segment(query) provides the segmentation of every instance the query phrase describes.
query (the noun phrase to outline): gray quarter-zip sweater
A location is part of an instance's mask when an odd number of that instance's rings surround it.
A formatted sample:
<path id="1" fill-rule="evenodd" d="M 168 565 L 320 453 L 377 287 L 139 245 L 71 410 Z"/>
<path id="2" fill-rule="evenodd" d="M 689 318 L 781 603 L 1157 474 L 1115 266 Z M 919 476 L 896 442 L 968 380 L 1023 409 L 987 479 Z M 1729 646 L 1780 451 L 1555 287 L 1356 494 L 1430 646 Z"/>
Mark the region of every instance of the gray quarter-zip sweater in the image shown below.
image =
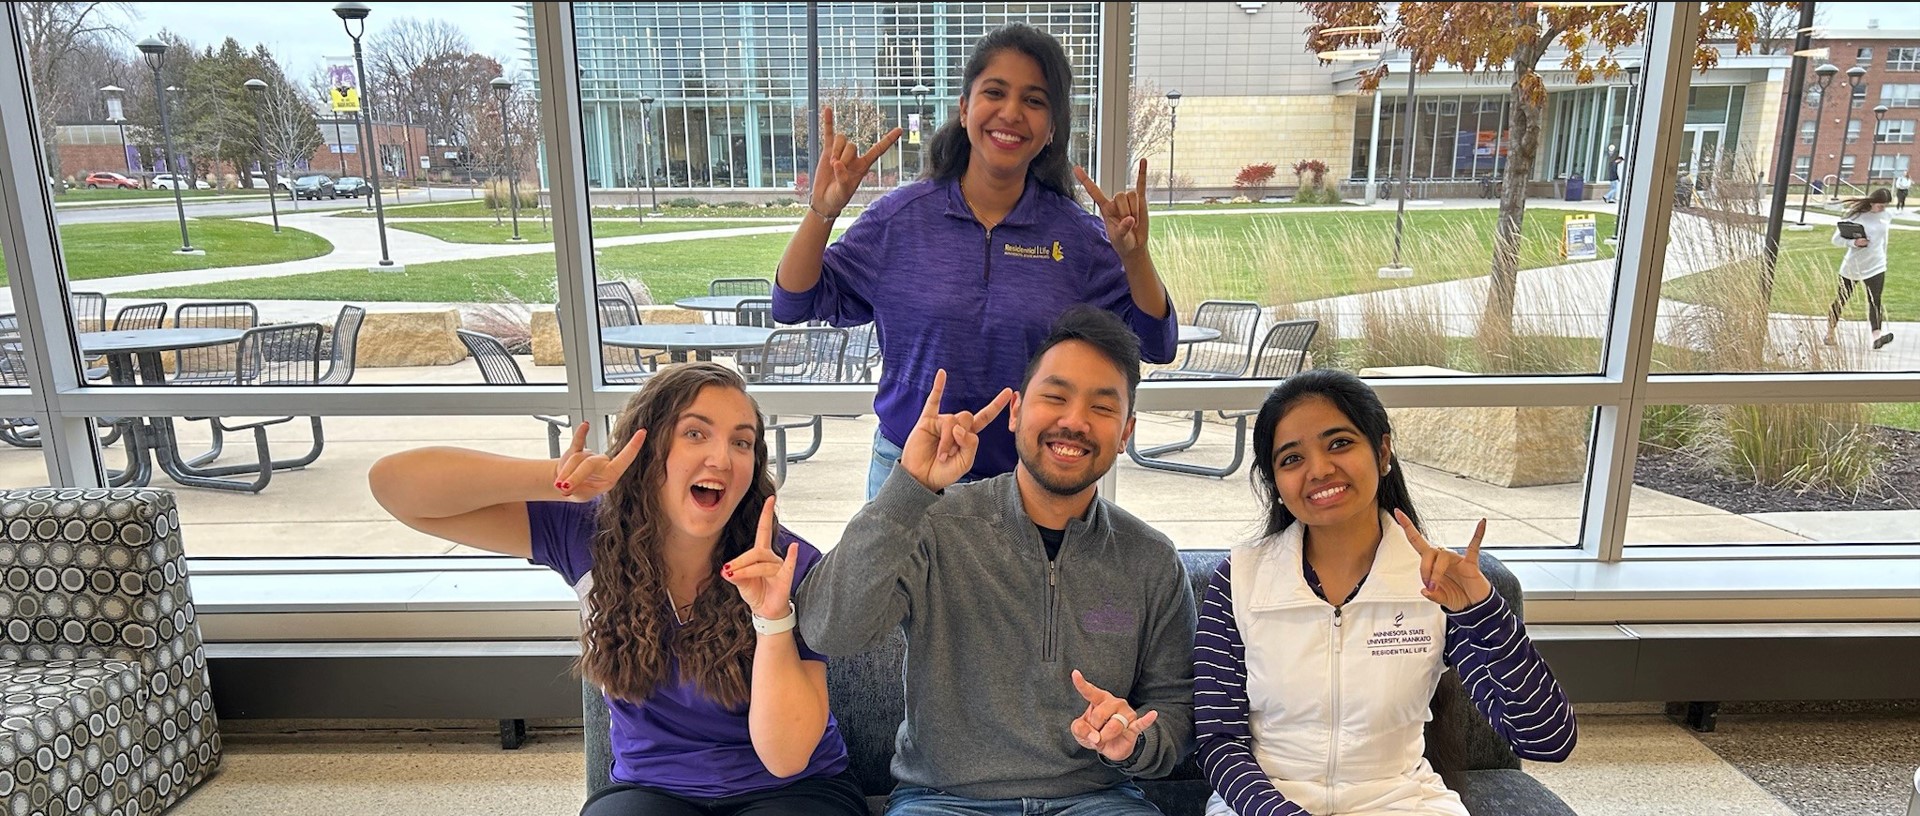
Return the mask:
<path id="1" fill-rule="evenodd" d="M 907 643 L 905 674 L 906 711 L 891 768 L 897 781 L 974 799 L 1059 798 L 1108 788 L 1132 776 L 1155 777 L 1169 773 L 1192 747 L 1192 644 L 1196 621 L 1194 598 L 1183 566 L 1166 536 L 1100 498 L 1083 518 L 1070 521 L 1058 558 L 1050 563 L 1033 522 L 1024 511 L 1014 473 L 931 493 L 899 467 L 878 494 L 850 521 L 838 545 L 806 575 L 796 600 L 800 630 L 808 646 L 830 656 L 855 654 L 872 647 L 896 627 L 903 626 Z M 1115 764 L 1076 743 L 1068 726 L 1088 705 L 1070 681 L 1073 669 L 1104 690 L 1125 698 L 1138 713 L 1160 712 L 1125 763 Z"/>

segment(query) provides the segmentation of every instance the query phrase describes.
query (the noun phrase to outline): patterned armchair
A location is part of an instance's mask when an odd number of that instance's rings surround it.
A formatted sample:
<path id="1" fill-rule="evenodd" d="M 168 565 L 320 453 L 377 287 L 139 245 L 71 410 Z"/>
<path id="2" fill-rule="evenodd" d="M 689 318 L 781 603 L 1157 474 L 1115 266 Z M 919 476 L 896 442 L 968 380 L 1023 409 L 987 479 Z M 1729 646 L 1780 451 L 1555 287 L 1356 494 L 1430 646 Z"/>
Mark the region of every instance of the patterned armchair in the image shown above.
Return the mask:
<path id="1" fill-rule="evenodd" d="M 37 489 L 0 491 L 0 689 L 0 812 L 146 816 L 165 810 L 213 772 L 220 762 L 221 749 L 172 494 L 153 489 Z"/>

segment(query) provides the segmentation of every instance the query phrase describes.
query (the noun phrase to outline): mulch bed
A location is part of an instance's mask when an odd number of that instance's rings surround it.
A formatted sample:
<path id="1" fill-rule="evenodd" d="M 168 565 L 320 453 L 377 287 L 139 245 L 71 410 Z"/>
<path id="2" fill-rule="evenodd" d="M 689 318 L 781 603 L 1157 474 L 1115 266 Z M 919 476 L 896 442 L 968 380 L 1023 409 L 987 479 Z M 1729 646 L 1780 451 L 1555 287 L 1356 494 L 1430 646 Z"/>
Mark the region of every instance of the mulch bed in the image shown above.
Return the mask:
<path id="1" fill-rule="evenodd" d="M 1853 510 L 1897 510 L 1920 509 L 1920 432 L 1879 426 L 1875 434 L 1888 453 L 1879 470 L 1877 482 L 1857 496 L 1755 484 L 1752 480 L 1715 470 L 1687 451 L 1642 451 L 1635 467 L 1635 484 L 1735 513 Z"/>

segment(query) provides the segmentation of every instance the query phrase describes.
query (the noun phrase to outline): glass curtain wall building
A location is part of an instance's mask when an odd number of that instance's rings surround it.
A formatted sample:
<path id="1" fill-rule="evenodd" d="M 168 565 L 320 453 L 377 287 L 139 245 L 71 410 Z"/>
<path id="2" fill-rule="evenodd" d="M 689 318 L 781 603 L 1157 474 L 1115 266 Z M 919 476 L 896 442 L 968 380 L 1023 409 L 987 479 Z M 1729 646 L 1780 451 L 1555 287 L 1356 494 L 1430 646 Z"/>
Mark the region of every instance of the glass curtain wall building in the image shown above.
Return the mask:
<path id="1" fill-rule="evenodd" d="M 748 189 L 795 191 L 798 178 L 812 171 L 805 158 L 808 129 L 817 120 L 807 109 L 807 3 L 713 3 L 613 2 L 576 5 L 576 44 L 591 188 Z M 966 60 L 975 41 L 988 30 L 1011 21 L 1026 21 L 1055 35 L 1063 44 L 1074 69 L 1075 161 L 1086 165 L 1093 159 L 1089 134 L 1097 102 L 1096 44 L 1100 35 L 1099 3 L 1033 3 L 819 4 L 820 105 L 834 108 L 841 128 L 867 143 L 895 126 L 912 129 L 916 113 L 922 142 L 953 113 Z M 876 169 L 883 189 L 914 178 L 922 168 L 920 146 L 911 131 Z M 523 4 L 522 17 L 531 26 L 531 4 Z"/>

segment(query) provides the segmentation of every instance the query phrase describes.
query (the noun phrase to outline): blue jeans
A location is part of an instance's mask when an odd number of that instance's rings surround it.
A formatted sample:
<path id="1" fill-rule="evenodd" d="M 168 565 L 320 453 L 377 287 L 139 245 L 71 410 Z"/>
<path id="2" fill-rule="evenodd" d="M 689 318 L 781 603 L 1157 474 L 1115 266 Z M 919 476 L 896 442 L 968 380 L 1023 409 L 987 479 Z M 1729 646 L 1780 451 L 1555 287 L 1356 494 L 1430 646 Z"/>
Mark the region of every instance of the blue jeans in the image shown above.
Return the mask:
<path id="1" fill-rule="evenodd" d="M 879 429 L 876 429 L 867 483 L 867 500 L 873 500 L 897 464 L 902 454 L 901 448 L 885 438 Z"/>
<path id="2" fill-rule="evenodd" d="M 1111 788 L 1086 794 L 1056 799 L 1027 798 L 999 800 L 977 800 L 956 796 L 929 788 L 904 786 L 896 788 L 889 799 L 886 816 L 1107 816 L 1112 813 L 1121 816 L 1160 816 L 1160 811 L 1145 799 L 1143 792 L 1131 782 L 1125 782 Z"/>

